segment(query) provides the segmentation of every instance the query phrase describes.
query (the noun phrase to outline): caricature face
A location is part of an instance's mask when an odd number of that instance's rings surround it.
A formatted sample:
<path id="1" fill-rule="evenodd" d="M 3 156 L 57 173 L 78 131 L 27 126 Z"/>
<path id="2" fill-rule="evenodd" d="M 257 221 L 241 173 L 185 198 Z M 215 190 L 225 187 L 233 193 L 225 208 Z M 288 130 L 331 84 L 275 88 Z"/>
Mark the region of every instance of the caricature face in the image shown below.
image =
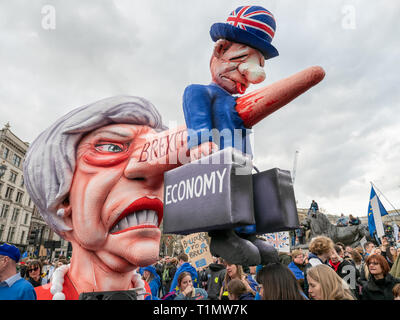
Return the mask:
<path id="1" fill-rule="evenodd" d="M 138 161 L 143 144 L 148 136 L 155 132 L 148 126 L 121 124 L 115 124 L 100 128 L 90 133 L 82 139 L 77 148 L 76 168 L 69 196 L 69 202 L 71 209 L 72 241 L 95 254 L 99 260 L 99 264 L 118 272 L 127 272 L 138 266 L 148 265 L 157 260 L 159 248 L 160 234 L 159 225 L 162 218 L 163 175 L 164 167 L 160 165 L 153 165 L 149 163 L 138 165 Z"/>
<path id="2" fill-rule="evenodd" d="M 233 43 L 229 46 L 230 42 L 223 40 L 216 43 L 216 47 L 214 51 L 214 55 L 211 61 L 211 68 L 212 80 L 230 93 L 233 94 L 243 94 L 250 84 L 251 83 L 261 83 L 265 78 L 265 73 L 263 69 L 265 60 L 263 55 L 257 50 L 243 44 Z"/>

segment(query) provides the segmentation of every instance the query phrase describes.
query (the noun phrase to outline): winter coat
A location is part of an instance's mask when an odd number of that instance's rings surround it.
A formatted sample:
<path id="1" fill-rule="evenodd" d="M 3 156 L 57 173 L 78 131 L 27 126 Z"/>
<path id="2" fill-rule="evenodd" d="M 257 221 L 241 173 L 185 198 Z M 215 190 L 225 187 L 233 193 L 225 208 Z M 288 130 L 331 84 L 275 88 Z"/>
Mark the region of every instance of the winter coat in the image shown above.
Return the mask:
<path id="1" fill-rule="evenodd" d="M 344 260 L 337 264 L 333 264 L 329 259 L 329 264 L 342 279 L 345 279 L 347 284 L 349 284 L 350 288 L 352 292 L 353 296 L 359 299 L 360 287 L 361 286 L 359 283 L 360 273 L 352 261 L 351 261 L 344 259 Z"/>
<path id="2" fill-rule="evenodd" d="M 226 269 L 224 265 L 212 263 L 209 267 L 207 274 L 208 278 L 207 283 L 207 290 L 208 298 L 211 300 L 218 300 L 223 281 L 226 273 Z"/>
<path id="3" fill-rule="evenodd" d="M 393 292 L 392 291 L 395 284 L 400 283 L 400 278 L 395 278 L 390 274 L 386 274 L 385 278 L 377 280 L 371 275 L 367 283 L 363 286 L 362 293 L 362 300 L 394 300 Z"/>
<path id="4" fill-rule="evenodd" d="M 300 266 L 300 267 L 292 261 L 288 266 L 289 269 L 291 270 L 300 286 L 302 289 L 303 291 L 304 289 L 304 278 L 305 278 L 303 270 L 305 269 L 305 266 Z"/>
<path id="5" fill-rule="evenodd" d="M 292 261 L 288 266 L 288 267 L 292 272 L 297 280 L 302 279 L 304 279 L 304 272 Z"/>
<path id="6" fill-rule="evenodd" d="M 398 255 L 396 259 L 391 268 L 390 273 L 393 277 L 400 278 L 400 255 Z"/>
<path id="7" fill-rule="evenodd" d="M 255 298 L 255 296 L 249 292 L 242 294 L 239 298 L 238 300 L 254 300 Z"/>
<path id="8" fill-rule="evenodd" d="M 307 279 L 307 271 L 311 268 L 317 265 L 322 264 L 326 264 L 316 255 L 312 253 L 310 253 L 308 257 L 308 262 L 305 267 L 303 273 L 304 271 L 304 292 L 308 297 L 308 289 L 309 287 Z"/>
<path id="9" fill-rule="evenodd" d="M 175 264 L 171 263 L 169 263 L 165 265 L 164 268 L 162 275 L 162 283 L 163 283 L 165 287 L 165 291 L 168 292 L 170 291 L 170 287 L 175 274 L 177 269 Z"/>
<path id="10" fill-rule="evenodd" d="M 148 283 L 150 287 L 152 296 L 157 297 L 158 297 L 158 293 L 160 289 L 161 285 L 161 280 L 154 266 L 149 266 L 142 268 L 142 270 L 143 272 L 147 270 L 148 271 L 152 274 L 153 278 Z"/>
<path id="11" fill-rule="evenodd" d="M 190 295 L 186 296 L 181 293 L 178 293 L 174 299 L 175 300 L 207 300 L 208 296 L 206 291 L 204 289 L 200 288 L 194 288 L 192 295 Z"/>

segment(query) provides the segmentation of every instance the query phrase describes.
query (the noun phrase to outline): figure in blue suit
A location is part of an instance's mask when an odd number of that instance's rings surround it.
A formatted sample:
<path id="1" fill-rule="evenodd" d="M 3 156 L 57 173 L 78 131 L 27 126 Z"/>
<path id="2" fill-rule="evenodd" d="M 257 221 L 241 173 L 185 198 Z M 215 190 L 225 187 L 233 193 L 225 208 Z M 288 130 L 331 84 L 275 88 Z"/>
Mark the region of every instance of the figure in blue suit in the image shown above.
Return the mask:
<path id="1" fill-rule="evenodd" d="M 233 147 L 248 155 L 252 155 L 249 139 L 250 129 L 245 127 L 242 119 L 236 110 L 236 94 L 243 94 L 251 83 L 260 83 L 265 79 L 264 64 L 265 60 L 277 56 L 278 52 L 271 44 L 275 31 L 275 20 L 272 14 L 264 8 L 259 6 L 243 6 L 238 8 L 229 15 L 226 22 L 213 24 L 210 30 L 211 39 L 216 42 L 210 63 L 212 83 L 208 85 L 192 84 L 185 89 L 183 97 L 183 107 L 188 134 L 188 146 L 192 160 L 211 153 L 215 143 L 220 150 L 229 147 Z M 212 254 L 223 258 L 233 264 L 251 265 L 266 264 L 270 262 L 279 262 L 277 251 L 255 236 L 255 225 L 234 229 L 208 232 L 211 238 L 210 249 Z"/>

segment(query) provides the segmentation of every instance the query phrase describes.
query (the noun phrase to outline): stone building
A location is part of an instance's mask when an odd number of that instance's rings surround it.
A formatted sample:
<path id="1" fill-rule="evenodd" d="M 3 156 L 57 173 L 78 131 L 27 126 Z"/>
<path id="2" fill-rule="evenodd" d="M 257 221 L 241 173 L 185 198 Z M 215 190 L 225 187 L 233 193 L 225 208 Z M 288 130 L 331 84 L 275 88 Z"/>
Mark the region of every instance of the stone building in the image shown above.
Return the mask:
<path id="1" fill-rule="evenodd" d="M 29 143 L 21 141 L 10 129 L 8 122 L 0 131 L 0 244 L 5 242 L 10 243 L 18 247 L 21 252 L 28 252 L 33 253 L 35 250 L 43 256 L 47 255 L 47 251 L 44 247 L 45 242 L 49 240 L 60 240 L 60 238 L 49 229 L 34 205 L 25 187 L 23 173 L 23 162 Z M 38 230 L 37 240 L 35 245 L 29 245 L 29 236 L 33 230 Z M 65 251 L 69 243 L 65 243 L 63 248 L 59 248 L 58 251 Z M 43 247 L 40 246 L 40 240 Z"/>
<path id="2" fill-rule="evenodd" d="M 7 123 L 0 132 L 0 225 L 0 243 L 6 242 L 11 243 L 19 247 L 21 251 L 25 251 L 27 248 L 31 222 L 34 205 L 27 193 L 24 183 L 22 166 L 24 156 L 29 144 L 22 141 L 10 131 L 10 127 Z"/>

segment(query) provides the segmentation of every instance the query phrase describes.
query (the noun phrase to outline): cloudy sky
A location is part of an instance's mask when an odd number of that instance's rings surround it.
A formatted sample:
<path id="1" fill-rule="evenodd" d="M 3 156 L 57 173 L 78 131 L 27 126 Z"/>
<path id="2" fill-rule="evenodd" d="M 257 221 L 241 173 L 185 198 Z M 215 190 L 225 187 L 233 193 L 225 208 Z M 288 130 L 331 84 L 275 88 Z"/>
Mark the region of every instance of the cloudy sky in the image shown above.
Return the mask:
<path id="1" fill-rule="evenodd" d="M 387 209 L 400 208 L 400 128 L 400 75 L 400 7 L 397 0 L 372 1 L 352 0 L 333 0 L 321 2 L 317 0 L 268 0 L 249 3 L 263 6 L 273 13 L 277 21 L 277 29 L 273 43 L 280 52 L 279 56 L 266 62 L 267 79 L 260 85 L 250 87 L 249 91 L 272 83 L 313 65 L 320 65 L 326 70 L 326 77 L 321 83 L 254 127 L 254 142 L 255 162 L 262 171 L 275 167 L 293 171 L 296 149 L 298 153 L 295 182 L 295 193 L 299 208 L 306 208 L 314 198 L 328 213 L 366 216 L 372 180 L 389 201 L 380 197 Z M 31 142 L 55 120 L 72 109 L 113 95 L 126 94 L 145 97 L 157 107 L 167 125 L 185 124 L 182 109 L 182 94 L 186 86 L 192 83 L 208 84 L 211 80 L 208 66 L 213 43 L 209 35 L 210 25 L 224 21 L 231 10 L 249 2 L 224 0 L 148 0 L 105 0 L 99 1 L 77 0 L 62 1 L 0 0 L 0 127 L 9 121 L 12 131 L 24 141 Z"/>

